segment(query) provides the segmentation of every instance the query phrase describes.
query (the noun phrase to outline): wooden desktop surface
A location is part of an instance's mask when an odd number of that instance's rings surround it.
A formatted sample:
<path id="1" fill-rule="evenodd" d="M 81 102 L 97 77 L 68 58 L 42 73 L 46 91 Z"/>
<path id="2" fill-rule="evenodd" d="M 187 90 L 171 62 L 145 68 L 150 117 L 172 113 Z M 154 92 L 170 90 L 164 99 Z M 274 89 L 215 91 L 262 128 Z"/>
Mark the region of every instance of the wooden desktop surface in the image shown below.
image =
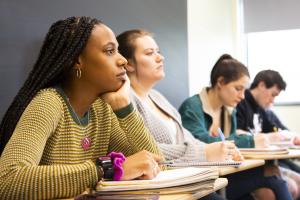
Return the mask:
<path id="1" fill-rule="evenodd" d="M 260 166 L 264 165 L 265 163 L 266 162 L 262 159 L 258 160 L 244 160 L 240 166 L 238 167 L 227 167 L 229 166 L 222 167 L 218 167 L 219 171 L 219 176 L 223 176 L 234 173 L 246 170 Z"/>
<path id="2" fill-rule="evenodd" d="M 159 196 L 159 200 L 192 200 L 200 198 L 205 196 L 211 193 L 221 189 L 227 186 L 228 182 L 226 178 L 219 178 L 215 180 L 214 189 L 210 190 L 208 190 L 193 194 L 179 194 L 161 195 Z M 217 168 L 219 172 L 219 176 L 223 176 L 234 173 L 261 166 L 265 164 L 265 161 L 261 159 L 260 160 L 256 159 L 253 159 L 249 160 L 244 160 L 240 166 L 238 167 L 225 166 L 223 167 L 215 167 Z M 300 150 L 299 150 L 296 155 L 300 156 Z M 295 153 L 293 152 L 289 152 L 294 155 Z"/>
<path id="3" fill-rule="evenodd" d="M 287 154 L 277 154 L 279 155 L 273 154 L 271 154 L 267 155 L 269 154 L 259 155 L 245 155 L 243 156 L 247 159 L 255 159 L 272 160 L 286 159 L 293 158 L 300 158 L 300 150 L 298 149 L 289 149 L 289 153 Z"/>
<path id="4" fill-rule="evenodd" d="M 186 194 L 166 195 L 160 195 L 160 196 L 159 200 L 182 200 L 197 199 L 209 194 L 213 192 L 224 188 L 227 186 L 228 182 L 226 178 L 218 178 L 215 183 L 215 185 L 214 190 L 209 190 L 204 193 L 197 193 L 192 195 L 190 194 Z M 217 168 L 219 172 L 219 176 L 223 176 L 234 173 L 242 171 L 261 166 L 265 164 L 265 162 L 263 159 L 257 160 L 252 159 L 250 160 L 244 160 L 240 166 L 238 167 L 227 166 L 221 167 L 215 167 Z"/>

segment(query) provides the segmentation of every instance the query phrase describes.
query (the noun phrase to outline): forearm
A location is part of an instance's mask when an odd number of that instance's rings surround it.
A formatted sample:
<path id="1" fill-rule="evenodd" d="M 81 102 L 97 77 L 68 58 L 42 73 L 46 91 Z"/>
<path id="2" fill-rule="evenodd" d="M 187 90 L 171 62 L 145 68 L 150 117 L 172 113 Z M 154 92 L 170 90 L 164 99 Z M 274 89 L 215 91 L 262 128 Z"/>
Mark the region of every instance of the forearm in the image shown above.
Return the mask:
<path id="1" fill-rule="evenodd" d="M 95 164 L 91 161 L 88 161 L 82 164 L 72 165 L 66 165 L 30 166 L 23 166 L 15 164 L 15 167 L 11 167 L 12 162 L 9 166 L 2 165 L 1 168 L 3 169 L 7 168 L 7 170 L 1 170 L 0 181 L 1 186 L 0 189 L 0 196 L 4 199 L 51 199 L 73 197 L 83 192 L 88 187 L 93 187 L 97 182 L 98 178 Z"/>

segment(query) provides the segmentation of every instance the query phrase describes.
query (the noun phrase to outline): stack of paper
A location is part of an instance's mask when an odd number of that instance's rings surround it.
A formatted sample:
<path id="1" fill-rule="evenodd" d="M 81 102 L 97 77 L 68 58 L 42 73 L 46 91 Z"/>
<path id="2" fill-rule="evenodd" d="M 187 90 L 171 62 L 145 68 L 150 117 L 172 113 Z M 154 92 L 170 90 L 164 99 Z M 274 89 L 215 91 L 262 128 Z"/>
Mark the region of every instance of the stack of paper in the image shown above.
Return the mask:
<path id="1" fill-rule="evenodd" d="M 198 192 L 202 190 L 213 190 L 215 181 L 218 177 L 218 171 L 215 169 L 205 168 L 201 168 L 187 167 L 189 168 L 184 168 L 161 171 L 154 179 L 150 180 L 142 180 L 120 181 L 101 181 L 97 183 L 96 190 L 98 194 L 152 194 L 157 193 L 164 194 L 191 193 Z"/>
<path id="2" fill-rule="evenodd" d="M 268 148 L 239 148 L 240 151 L 242 155 L 246 156 L 249 155 L 275 155 L 284 154 L 288 154 L 289 152 L 287 148 L 283 148 L 275 146 L 271 146 Z"/>
<path id="3" fill-rule="evenodd" d="M 300 149 L 300 146 L 296 145 L 294 145 L 292 140 L 288 140 L 290 141 L 282 141 L 269 143 L 273 146 L 275 146 L 283 148 L 294 149 Z"/>

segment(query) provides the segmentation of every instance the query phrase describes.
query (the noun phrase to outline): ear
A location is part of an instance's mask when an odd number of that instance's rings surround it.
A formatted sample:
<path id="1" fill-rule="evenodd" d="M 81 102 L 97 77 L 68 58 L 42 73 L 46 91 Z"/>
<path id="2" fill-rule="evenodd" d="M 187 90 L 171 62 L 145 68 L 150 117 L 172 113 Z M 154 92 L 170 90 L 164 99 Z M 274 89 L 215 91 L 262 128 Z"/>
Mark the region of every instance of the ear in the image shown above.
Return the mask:
<path id="1" fill-rule="evenodd" d="M 260 81 L 257 86 L 258 88 L 262 88 L 262 89 L 266 88 L 266 86 L 264 82 L 262 81 Z"/>
<path id="2" fill-rule="evenodd" d="M 224 85 L 225 85 L 224 78 L 225 77 L 221 76 L 217 79 L 217 86 L 220 87 Z"/>
<path id="3" fill-rule="evenodd" d="M 130 73 L 135 72 L 136 71 L 135 67 L 136 68 L 135 62 L 131 59 L 128 59 L 128 62 L 126 66 L 125 67 L 126 71 Z"/>
<path id="4" fill-rule="evenodd" d="M 74 68 L 77 69 L 82 69 L 83 67 L 82 57 L 80 54 L 79 56 L 75 62 L 74 64 Z"/>

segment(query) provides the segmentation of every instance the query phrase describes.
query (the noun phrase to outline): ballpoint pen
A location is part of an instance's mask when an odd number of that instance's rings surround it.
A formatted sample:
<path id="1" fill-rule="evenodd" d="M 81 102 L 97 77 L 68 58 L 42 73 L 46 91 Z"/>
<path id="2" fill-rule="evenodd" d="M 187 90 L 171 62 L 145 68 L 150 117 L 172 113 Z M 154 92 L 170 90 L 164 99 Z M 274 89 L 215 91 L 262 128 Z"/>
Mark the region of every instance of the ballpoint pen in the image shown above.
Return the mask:
<path id="1" fill-rule="evenodd" d="M 225 141 L 225 137 L 221 129 L 222 128 L 219 128 L 217 129 L 219 136 L 223 142 Z"/>
<path id="2" fill-rule="evenodd" d="M 157 163 L 159 164 L 157 165 L 171 165 L 175 163 L 172 161 L 161 161 Z"/>

